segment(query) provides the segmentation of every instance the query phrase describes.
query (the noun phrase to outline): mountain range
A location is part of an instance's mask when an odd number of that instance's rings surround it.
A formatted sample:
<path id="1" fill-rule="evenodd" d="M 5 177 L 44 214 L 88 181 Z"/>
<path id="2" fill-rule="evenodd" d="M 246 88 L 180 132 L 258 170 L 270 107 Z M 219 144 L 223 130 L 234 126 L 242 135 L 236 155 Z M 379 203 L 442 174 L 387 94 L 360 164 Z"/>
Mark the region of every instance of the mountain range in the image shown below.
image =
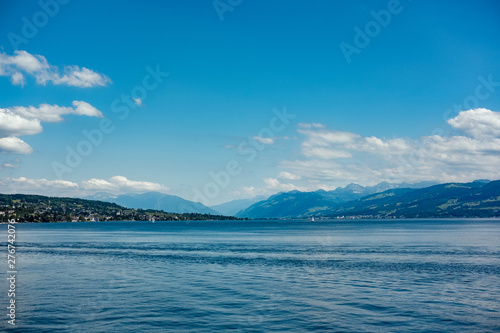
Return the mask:
<path id="1" fill-rule="evenodd" d="M 369 217 L 392 218 L 402 217 L 407 218 L 445 218 L 468 217 L 500 217 L 500 180 L 488 182 L 478 181 L 467 183 L 455 183 L 441 184 L 420 189 L 401 188 L 393 189 L 363 197 L 359 199 L 339 204 L 327 211 L 323 212 L 322 216 L 335 217 Z"/>
<path id="2" fill-rule="evenodd" d="M 139 194 L 128 194 L 115 196 L 107 193 L 98 193 L 85 199 L 97 200 L 114 203 L 125 207 L 139 209 L 153 209 L 173 213 L 193 213 L 234 216 L 242 218 L 290 218 L 335 217 L 353 218 L 360 217 L 482 217 L 500 216 L 500 181 L 478 180 L 470 183 L 458 183 L 438 184 L 430 182 L 411 184 L 381 183 L 374 186 L 362 186 L 354 183 L 331 191 L 320 190 L 309 192 L 294 191 L 278 193 L 269 197 L 257 197 L 250 199 L 241 199 L 210 207 L 175 196 L 154 192 Z"/>
<path id="3" fill-rule="evenodd" d="M 338 188 L 331 191 L 319 190 L 312 192 L 306 192 L 294 191 L 279 193 L 270 197 L 266 200 L 260 201 L 237 213 L 236 216 L 240 217 L 257 218 L 278 218 L 308 216 L 313 215 L 318 216 L 330 211 L 335 208 L 338 204 L 358 199 L 371 194 L 377 193 L 396 188 L 422 188 L 437 184 L 432 182 L 424 182 L 413 184 L 402 183 L 400 184 L 383 182 L 374 186 L 369 186 L 365 187 L 357 184 L 350 184 L 343 188 Z"/>

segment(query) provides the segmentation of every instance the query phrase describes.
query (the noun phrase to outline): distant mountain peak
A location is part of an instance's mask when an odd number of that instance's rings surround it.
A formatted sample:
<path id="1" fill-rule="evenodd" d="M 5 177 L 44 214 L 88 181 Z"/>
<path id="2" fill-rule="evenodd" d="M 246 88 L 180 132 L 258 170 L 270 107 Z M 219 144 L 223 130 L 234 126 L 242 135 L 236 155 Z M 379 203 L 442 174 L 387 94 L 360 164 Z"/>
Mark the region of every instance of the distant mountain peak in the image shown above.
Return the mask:
<path id="1" fill-rule="evenodd" d="M 476 179 L 478 180 L 474 180 L 473 183 L 490 183 L 491 181 L 492 180 L 484 179 Z"/>
<path id="2" fill-rule="evenodd" d="M 343 189 L 350 191 L 354 193 L 362 193 L 365 189 L 366 188 L 358 184 L 352 183 L 350 184 L 349 184 Z"/>

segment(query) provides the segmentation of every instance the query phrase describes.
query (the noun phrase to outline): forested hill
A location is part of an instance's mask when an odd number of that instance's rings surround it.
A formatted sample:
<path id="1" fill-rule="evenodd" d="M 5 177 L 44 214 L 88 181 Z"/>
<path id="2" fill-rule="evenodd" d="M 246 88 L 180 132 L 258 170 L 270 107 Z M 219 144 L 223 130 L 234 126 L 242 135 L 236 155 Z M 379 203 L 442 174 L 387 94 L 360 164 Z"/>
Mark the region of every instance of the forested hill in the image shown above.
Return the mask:
<path id="1" fill-rule="evenodd" d="M 480 180 L 468 183 L 452 183 L 421 187 L 417 185 L 380 183 L 374 187 L 364 187 L 356 184 L 352 184 L 332 191 L 323 191 L 305 192 L 293 191 L 274 195 L 265 200 L 258 202 L 239 212 L 235 216 L 251 218 L 307 218 L 314 217 L 337 218 L 446 218 L 463 217 L 500 217 L 500 181 Z"/>
<path id="2" fill-rule="evenodd" d="M 500 217 L 500 180 L 485 183 L 479 182 L 442 184 L 420 189 L 392 189 L 384 192 L 366 196 L 360 199 L 340 204 L 323 214 L 332 217 L 372 217 L 429 218 L 455 218 L 468 217 L 481 218 Z"/>
<path id="3" fill-rule="evenodd" d="M 147 210 L 126 208 L 113 203 L 85 199 L 18 194 L 0 194 L 0 221 L 5 223 L 9 219 L 15 219 L 21 222 L 52 222 L 75 221 L 120 221 L 124 220 L 147 221 L 153 217 L 157 220 L 227 220 L 236 218 L 227 216 L 195 213 L 170 213 L 158 210 Z"/>

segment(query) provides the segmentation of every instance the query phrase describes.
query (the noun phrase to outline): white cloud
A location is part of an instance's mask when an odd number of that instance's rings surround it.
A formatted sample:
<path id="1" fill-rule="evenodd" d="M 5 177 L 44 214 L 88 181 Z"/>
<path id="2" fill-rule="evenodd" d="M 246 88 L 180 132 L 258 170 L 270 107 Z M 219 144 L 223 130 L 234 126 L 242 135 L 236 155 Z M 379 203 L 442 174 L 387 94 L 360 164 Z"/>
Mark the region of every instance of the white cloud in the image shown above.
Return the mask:
<path id="1" fill-rule="evenodd" d="M 121 190 L 127 191 L 142 192 L 155 191 L 164 193 L 169 191 L 169 189 L 163 185 L 157 183 L 141 181 L 134 181 L 130 180 L 125 177 L 121 176 L 115 176 L 109 179 L 111 182 L 118 185 Z"/>
<path id="2" fill-rule="evenodd" d="M 274 144 L 274 138 L 265 137 L 257 136 L 253 136 L 253 139 L 263 144 L 270 145 Z"/>
<path id="3" fill-rule="evenodd" d="M 475 138 L 500 137 L 500 113 L 491 111 L 483 108 L 479 108 L 466 111 L 462 111 L 454 118 L 447 121 L 452 126 Z"/>
<path id="4" fill-rule="evenodd" d="M 137 106 L 142 106 L 142 99 L 140 98 L 133 98 L 134 101 Z"/>
<path id="5" fill-rule="evenodd" d="M 18 178 L 4 178 L 0 180 L 0 184 L 4 193 L 38 194 L 43 195 L 67 195 L 68 193 L 72 193 L 79 188 L 78 184 L 69 181 L 61 180 L 33 179 L 30 179 L 23 177 Z"/>
<path id="6" fill-rule="evenodd" d="M 102 113 L 90 104 L 83 101 L 73 101 L 72 103 L 73 107 L 63 107 L 56 105 L 42 104 L 37 107 L 32 106 L 26 107 L 19 106 L 5 109 L 0 109 L 0 114 L 5 110 L 24 118 L 28 120 L 36 120 L 46 122 L 59 122 L 63 120 L 62 115 L 71 114 L 98 117 L 103 117 Z"/>
<path id="7" fill-rule="evenodd" d="M 463 133 L 463 135 L 449 136 L 428 136 L 415 140 L 400 138 L 385 139 L 372 136 L 366 137 L 354 133 L 329 130 L 323 127 L 302 126 L 297 131 L 305 136 L 301 146 L 301 152 L 304 158 L 282 161 L 278 166 L 285 171 L 301 177 L 301 181 L 294 183 L 298 188 L 306 183 L 321 185 L 334 183 L 338 186 L 344 186 L 351 182 L 372 185 L 382 181 L 397 182 L 413 182 L 425 180 L 443 181 L 469 181 L 480 178 L 500 179 L 500 113 L 484 109 L 461 111 L 455 118 L 449 120 L 449 124 Z"/>
<path id="8" fill-rule="evenodd" d="M 82 115 L 94 117 L 103 117 L 103 114 L 98 110 L 94 107 L 88 103 L 83 101 L 73 101 L 72 104 L 74 107 L 74 111 L 69 112 L 78 115 Z"/>
<path id="9" fill-rule="evenodd" d="M 106 191 L 114 193 L 114 194 L 132 192 L 132 193 L 149 192 L 158 192 L 165 193 L 169 191 L 169 188 L 161 184 L 157 183 L 141 181 L 136 181 L 130 180 L 125 177 L 121 176 L 112 176 L 109 180 L 99 179 L 94 178 L 87 181 L 82 181 L 82 188 L 86 190 L 99 191 Z"/>
<path id="10" fill-rule="evenodd" d="M 31 147 L 22 140 L 18 138 L 18 136 L 39 134 L 42 130 L 41 122 L 59 122 L 63 120 L 62 116 L 69 114 L 81 115 L 95 117 L 103 117 L 102 113 L 90 104 L 83 101 L 73 101 L 73 107 L 63 107 L 56 105 L 42 104 L 38 107 L 31 106 L 27 107 L 18 106 L 7 108 L 0 108 L 0 152 L 4 152 L 22 154 L 28 154 L 32 152 Z"/>
<path id="11" fill-rule="evenodd" d="M 6 137 L 4 138 L 0 138 L 0 152 L 3 152 L 19 154 L 29 154 L 33 152 L 33 149 L 26 143 L 22 140 L 16 137 Z"/>
<path id="12" fill-rule="evenodd" d="M 299 176 L 305 181 L 310 183 L 317 184 L 317 188 L 320 188 L 320 185 L 324 185 L 330 183 L 346 185 L 352 182 L 357 182 L 365 184 L 371 183 L 373 181 L 374 173 L 366 166 L 362 164 L 357 164 L 351 160 L 349 164 L 340 163 L 330 160 L 322 160 L 313 159 L 309 160 L 304 160 L 282 161 L 279 165 L 280 168 L 288 170 Z"/>
<path id="13" fill-rule="evenodd" d="M 323 159 L 327 159 L 346 158 L 352 157 L 351 153 L 344 151 L 339 150 L 320 147 L 311 147 L 307 146 L 302 149 L 303 154 L 308 157 L 315 157 Z"/>
<path id="14" fill-rule="evenodd" d="M 23 177 L 17 178 L 7 178 L 0 179 L 0 185 L 3 193 L 17 193 L 47 195 L 57 195 L 73 197 L 78 197 L 90 195 L 96 192 L 108 192 L 113 194 L 134 193 L 142 193 L 152 191 L 164 193 L 168 192 L 169 188 L 161 184 L 151 182 L 130 180 L 122 176 L 114 176 L 107 180 L 94 178 L 87 180 L 81 181 L 80 184 L 74 182 L 63 180 L 31 179 Z"/>
<path id="15" fill-rule="evenodd" d="M 303 178 L 295 174 L 289 172 L 283 171 L 279 173 L 278 178 L 289 180 L 298 180 Z"/>
<path id="16" fill-rule="evenodd" d="M 274 178 L 265 178 L 264 181 L 266 188 L 272 192 L 292 191 L 298 188 L 295 185 L 291 184 L 281 183 L 278 179 Z"/>
<path id="17" fill-rule="evenodd" d="M 64 69 L 64 75 L 61 76 L 57 73 L 50 74 L 46 77 L 37 77 L 37 81 L 40 81 L 40 83 L 45 85 L 47 81 L 52 81 L 56 85 L 60 84 L 64 85 L 80 87 L 84 87 L 103 86 L 107 85 L 111 80 L 107 77 L 92 70 L 88 69 L 84 67 L 80 68 L 79 66 L 66 66 Z"/>
<path id="18" fill-rule="evenodd" d="M 392 155 L 406 153 L 412 149 L 412 145 L 405 140 L 399 138 L 395 139 L 385 140 L 375 137 L 363 137 L 357 134 L 348 132 L 329 130 L 322 128 L 318 130 L 311 129 L 307 130 L 299 129 L 298 132 L 305 135 L 306 139 L 302 144 L 302 154 L 308 157 L 326 159 L 343 159 L 353 157 L 353 152 L 371 152 L 377 154 L 383 154 Z"/>
<path id="19" fill-rule="evenodd" d="M 4 109 L 0 108 L 0 137 L 14 136 L 27 135 L 33 135 L 42 132 L 42 127 L 39 119 L 30 119 L 18 114 L 12 109 Z"/>
<path id="20" fill-rule="evenodd" d="M 103 179 L 99 179 L 93 178 L 91 179 L 86 181 L 82 181 L 82 188 L 86 190 L 96 191 L 113 192 L 119 190 L 119 187 L 115 185 L 110 182 Z"/>
<path id="21" fill-rule="evenodd" d="M 20 165 L 16 165 L 9 163 L 5 163 L 4 162 L 3 167 L 10 168 L 18 168 L 19 166 Z"/>
<path id="22" fill-rule="evenodd" d="M 316 130 L 305 130 L 299 129 L 298 132 L 307 136 L 307 140 L 303 142 L 302 146 L 309 147 L 327 147 L 333 144 L 348 144 L 354 142 L 360 138 L 362 138 L 358 135 L 353 133 L 340 131 L 333 131 L 324 129 Z"/>
<path id="23" fill-rule="evenodd" d="M 106 76 L 84 67 L 74 66 L 65 66 L 61 76 L 58 66 L 51 66 L 44 57 L 40 55 L 32 55 L 25 51 L 20 51 L 15 51 L 13 55 L 8 55 L 4 53 L 0 53 L 0 76 L 9 76 L 13 84 L 23 86 L 25 83 L 25 73 L 35 77 L 37 84 L 46 85 L 47 82 L 51 82 L 56 85 L 63 85 L 79 87 L 85 87 L 104 86 L 112 81 Z"/>
<path id="24" fill-rule="evenodd" d="M 33 73 L 38 72 L 51 68 L 47 61 L 43 56 L 37 55 L 32 55 L 25 51 L 15 51 L 13 56 L 10 56 L 4 53 L 0 53 L 0 75 L 9 75 L 13 72 L 22 71 L 29 73 Z"/>
<path id="25" fill-rule="evenodd" d="M 11 79 L 12 84 L 15 85 L 19 85 L 24 86 L 25 82 L 25 80 L 24 75 L 20 72 L 15 72 L 17 73 L 12 74 Z"/>

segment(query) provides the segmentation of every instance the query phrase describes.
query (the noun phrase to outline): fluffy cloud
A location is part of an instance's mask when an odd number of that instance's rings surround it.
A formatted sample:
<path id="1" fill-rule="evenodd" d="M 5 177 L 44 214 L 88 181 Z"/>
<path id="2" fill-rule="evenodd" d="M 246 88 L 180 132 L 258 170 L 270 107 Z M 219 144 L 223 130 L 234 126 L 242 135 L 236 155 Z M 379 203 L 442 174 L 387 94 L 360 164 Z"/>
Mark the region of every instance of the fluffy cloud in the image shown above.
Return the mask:
<path id="1" fill-rule="evenodd" d="M 281 183 L 278 179 L 274 178 L 265 178 L 264 181 L 265 184 L 267 189 L 271 190 L 272 192 L 291 191 L 297 189 L 296 185 L 291 184 Z"/>
<path id="2" fill-rule="evenodd" d="M 322 128 L 318 130 L 305 130 L 299 129 L 298 132 L 305 135 L 306 139 L 302 144 L 302 153 L 308 157 L 316 157 L 324 159 L 351 158 L 354 151 L 363 152 L 369 152 L 391 154 L 399 154 L 407 152 L 412 149 L 412 144 L 403 139 L 395 139 L 385 140 L 375 137 L 363 137 L 357 134 L 348 132 L 329 130 Z"/>
<path id="3" fill-rule="evenodd" d="M 42 104 L 38 107 L 31 106 L 27 107 L 18 106 L 6 109 L 0 109 L 0 113 L 9 111 L 13 114 L 17 115 L 27 120 L 36 120 L 46 122 L 59 122 L 63 120 L 62 115 L 71 114 L 98 117 L 103 117 L 102 113 L 90 104 L 83 101 L 73 101 L 72 103 L 73 107 L 63 107 L 56 105 Z"/>
<path id="4" fill-rule="evenodd" d="M 305 136 L 301 146 L 301 153 L 305 158 L 281 162 L 279 167 L 302 178 L 302 183 L 335 184 L 339 186 L 354 182 L 370 185 L 383 181 L 395 182 L 400 181 L 412 182 L 426 180 L 443 181 L 469 181 L 480 178 L 500 179 L 500 113 L 484 109 L 475 109 L 461 112 L 455 117 L 447 122 L 454 128 L 461 131 L 463 135 L 449 136 L 436 135 L 423 137 L 418 140 L 399 138 L 385 139 L 372 136 L 366 137 L 353 133 L 330 130 L 324 127 L 302 124 L 297 131 Z M 301 185 L 301 181 L 293 184 Z"/>
<path id="5" fill-rule="evenodd" d="M 42 127 L 40 123 L 40 120 L 31 118 L 31 119 L 23 117 L 22 115 L 18 114 L 12 109 L 4 109 L 0 108 L 0 137 L 16 136 L 25 135 L 33 135 L 42 132 Z"/>
<path id="6" fill-rule="evenodd" d="M 35 77 L 37 84 L 46 85 L 48 81 L 56 85 L 63 85 L 79 87 L 85 87 L 104 86 L 112 81 L 106 76 L 84 67 L 74 66 L 65 66 L 62 74 L 57 66 L 50 65 L 46 59 L 40 55 L 33 55 L 25 51 L 15 51 L 13 55 L 8 55 L 4 53 L 0 53 L 0 76 L 10 76 L 12 84 L 23 86 L 26 82 L 25 75 L 30 75 Z"/>
<path id="7" fill-rule="evenodd" d="M 461 130 L 466 134 L 479 139 L 483 138 L 496 137 L 496 138 L 500 137 L 500 113 L 491 111 L 483 108 L 474 109 L 466 111 L 462 111 L 454 118 L 448 120 L 448 123 L 455 128 Z"/>
<path id="8" fill-rule="evenodd" d="M 17 178 L 6 178 L 0 179 L 0 186 L 4 193 L 18 193 L 48 195 L 57 195 L 75 197 L 90 195 L 96 192 L 108 192 L 113 194 L 134 193 L 142 193 L 152 191 L 160 192 L 164 193 L 170 190 L 167 187 L 161 184 L 151 182 L 130 180 L 122 176 L 113 176 L 109 180 L 99 179 L 92 179 L 83 181 L 79 184 L 74 182 L 62 180 L 32 179 L 23 177 Z"/>
<path id="9" fill-rule="evenodd" d="M 105 191 L 115 193 L 124 193 L 131 192 L 135 193 L 146 192 L 158 192 L 165 193 L 169 191 L 169 188 L 161 184 L 150 182 L 140 181 L 136 181 L 130 180 L 125 177 L 121 176 L 115 176 L 107 180 L 94 178 L 87 181 L 82 181 L 82 188 L 86 190 L 99 191 Z"/>
<path id="10" fill-rule="evenodd" d="M 33 149 L 26 143 L 22 140 L 18 138 L 14 137 L 6 137 L 4 138 L 0 138 L 0 152 L 14 153 L 19 154 L 29 154 L 33 152 Z"/>
<path id="11" fill-rule="evenodd" d="M 28 154 L 32 152 L 32 148 L 17 136 L 39 134 L 42 130 L 41 122 L 60 122 L 63 120 L 62 116 L 69 114 L 81 115 L 95 117 L 103 117 L 102 113 L 90 104 L 82 101 L 73 101 L 73 107 L 63 107 L 56 105 L 42 104 L 38 107 L 31 106 L 27 107 L 18 106 L 9 108 L 0 108 L 0 152 L 14 153 L 19 154 Z"/>
<path id="12" fill-rule="evenodd" d="M 56 195 L 70 195 L 75 192 L 79 188 L 79 184 L 68 181 L 60 180 L 34 179 L 30 179 L 23 177 L 18 178 L 6 178 L 0 179 L 0 184 L 3 193 L 20 193 L 25 194 Z"/>

